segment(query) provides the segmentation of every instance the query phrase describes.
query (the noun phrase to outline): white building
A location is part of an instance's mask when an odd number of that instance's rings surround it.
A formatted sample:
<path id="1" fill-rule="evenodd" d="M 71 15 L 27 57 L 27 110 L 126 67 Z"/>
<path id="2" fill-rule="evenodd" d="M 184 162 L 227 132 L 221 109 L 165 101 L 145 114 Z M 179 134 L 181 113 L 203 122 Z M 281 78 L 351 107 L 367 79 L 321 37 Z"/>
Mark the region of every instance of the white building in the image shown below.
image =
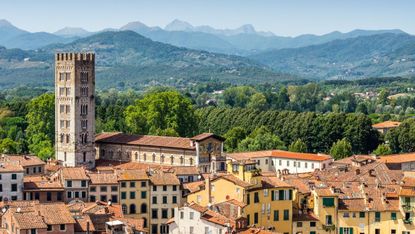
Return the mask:
<path id="1" fill-rule="evenodd" d="M 209 233 L 216 234 L 220 234 L 231 233 L 227 231 L 232 229 L 235 222 L 220 214 L 214 211 L 210 210 L 195 203 L 192 203 L 185 206 L 179 208 L 175 208 L 175 216 L 168 222 L 170 234 L 180 234 L 184 233 L 189 234 Z"/>
<path id="2" fill-rule="evenodd" d="M 24 170 L 22 166 L 16 162 L 1 162 L 0 165 L 0 201 L 7 200 L 23 200 L 23 184 Z"/>
<path id="3" fill-rule="evenodd" d="M 333 160 L 331 156 L 323 154 L 303 153 L 293 152 L 278 150 L 269 150 L 265 151 L 258 151 L 250 152 L 232 153 L 227 155 L 229 159 L 234 160 L 239 160 L 248 159 L 256 161 L 257 163 L 256 167 L 264 171 L 271 171 L 278 172 L 299 173 L 312 172 L 318 169 L 323 169 L 327 167 Z"/>

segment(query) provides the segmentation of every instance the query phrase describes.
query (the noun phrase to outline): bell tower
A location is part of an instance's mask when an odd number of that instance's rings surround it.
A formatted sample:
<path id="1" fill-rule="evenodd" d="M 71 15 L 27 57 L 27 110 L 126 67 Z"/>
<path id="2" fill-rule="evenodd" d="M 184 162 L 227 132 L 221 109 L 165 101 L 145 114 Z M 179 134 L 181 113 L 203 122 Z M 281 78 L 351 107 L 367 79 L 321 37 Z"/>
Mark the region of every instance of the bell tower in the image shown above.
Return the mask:
<path id="1" fill-rule="evenodd" d="M 90 168 L 95 167 L 95 64 L 95 53 L 57 53 L 55 57 L 55 155 L 56 159 L 62 161 L 64 166 L 70 167 L 83 166 Z"/>

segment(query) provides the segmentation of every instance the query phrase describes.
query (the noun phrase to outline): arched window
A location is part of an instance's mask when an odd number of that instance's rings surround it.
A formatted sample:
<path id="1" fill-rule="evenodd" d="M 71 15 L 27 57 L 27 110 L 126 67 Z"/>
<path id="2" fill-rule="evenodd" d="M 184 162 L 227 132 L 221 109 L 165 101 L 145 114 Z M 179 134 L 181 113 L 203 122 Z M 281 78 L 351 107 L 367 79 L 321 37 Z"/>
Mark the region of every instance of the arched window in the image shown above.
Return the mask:
<path id="1" fill-rule="evenodd" d="M 136 208 L 135 204 L 131 204 L 130 207 L 130 214 L 135 214 L 136 212 Z"/>
<path id="2" fill-rule="evenodd" d="M 127 205 L 123 204 L 122 205 L 122 210 L 123 214 L 127 214 Z"/>
<path id="3" fill-rule="evenodd" d="M 180 164 L 183 165 L 184 163 L 184 157 L 182 156 L 180 156 Z"/>
<path id="4" fill-rule="evenodd" d="M 147 204 L 146 203 L 142 203 L 140 209 L 142 214 L 147 213 Z"/>
<path id="5" fill-rule="evenodd" d="M 175 164 L 174 163 L 174 156 L 172 155 L 171 154 L 170 159 L 171 165 Z"/>
<path id="6" fill-rule="evenodd" d="M 70 135 L 68 133 L 66 136 L 66 143 L 69 143 L 70 141 Z"/>
<path id="7" fill-rule="evenodd" d="M 143 161 L 147 161 L 146 153 L 144 153 L 143 156 Z"/>
<path id="8" fill-rule="evenodd" d="M 63 143 L 64 143 L 64 134 L 61 134 L 60 137 L 60 142 Z"/>
<path id="9" fill-rule="evenodd" d="M 163 163 L 164 163 L 164 162 L 165 157 L 163 153 L 160 158 L 160 162 Z"/>
<path id="10" fill-rule="evenodd" d="M 139 153 L 135 152 L 135 160 L 138 161 L 139 159 L 138 154 Z"/>
<path id="11" fill-rule="evenodd" d="M 147 228 L 147 219 L 146 218 L 142 218 L 143 220 L 143 227 L 146 228 Z"/>
<path id="12" fill-rule="evenodd" d="M 120 149 L 118 152 L 118 159 L 122 160 L 120 159 L 122 159 L 122 152 Z"/>
<path id="13" fill-rule="evenodd" d="M 152 155 L 152 161 L 155 162 L 156 160 L 156 154 L 154 152 Z"/>
<path id="14" fill-rule="evenodd" d="M 189 161 L 189 163 L 192 167 L 193 163 L 193 158 L 190 158 Z"/>

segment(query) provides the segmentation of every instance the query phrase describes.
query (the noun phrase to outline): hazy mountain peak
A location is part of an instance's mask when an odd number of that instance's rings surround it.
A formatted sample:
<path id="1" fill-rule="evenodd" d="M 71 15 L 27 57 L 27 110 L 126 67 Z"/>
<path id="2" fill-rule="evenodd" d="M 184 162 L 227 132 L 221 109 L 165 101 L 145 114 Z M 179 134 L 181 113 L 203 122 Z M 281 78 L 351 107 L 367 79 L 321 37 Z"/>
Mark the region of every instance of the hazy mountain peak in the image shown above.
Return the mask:
<path id="1" fill-rule="evenodd" d="M 78 27 L 65 27 L 53 33 L 56 35 L 65 36 L 82 36 L 90 34 L 90 32 L 82 28 Z"/>
<path id="2" fill-rule="evenodd" d="M 175 19 L 170 23 L 167 25 L 166 25 L 164 29 L 168 31 L 193 31 L 194 27 L 189 23 L 178 19 Z"/>
<path id="3" fill-rule="evenodd" d="M 14 27 L 10 22 L 5 19 L 0 19 L 0 27 Z"/>
<path id="4" fill-rule="evenodd" d="M 129 30 L 133 28 L 135 29 L 138 28 L 147 28 L 149 27 L 145 24 L 139 21 L 132 21 L 134 22 L 130 22 L 120 28 L 122 30 Z"/>

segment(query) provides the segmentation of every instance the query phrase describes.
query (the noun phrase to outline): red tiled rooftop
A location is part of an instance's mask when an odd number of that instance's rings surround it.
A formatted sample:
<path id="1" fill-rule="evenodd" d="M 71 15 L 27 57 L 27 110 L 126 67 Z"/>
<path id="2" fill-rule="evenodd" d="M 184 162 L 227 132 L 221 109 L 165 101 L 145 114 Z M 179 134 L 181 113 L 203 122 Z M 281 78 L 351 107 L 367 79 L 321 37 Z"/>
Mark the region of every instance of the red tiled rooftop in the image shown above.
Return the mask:
<path id="1" fill-rule="evenodd" d="M 373 124 L 372 127 L 378 129 L 391 128 L 398 127 L 401 123 L 402 122 L 392 121 L 383 121 L 385 122 L 376 123 L 378 124 Z"/>
<path id="2" fill-rule="evenodd" d="M 328 155 L 323 154 L 303 153 L 294 152 L 279 150 L 268 150 L 266 151 L 260 151 L 246 152 L 232 153 L 228 154 L 229 157 L 238 160 L 256 158 L 267 157 L 282 158 L 286 158 L 302 160 L 315 161 L 324 161 L 332 158 Z"/>

